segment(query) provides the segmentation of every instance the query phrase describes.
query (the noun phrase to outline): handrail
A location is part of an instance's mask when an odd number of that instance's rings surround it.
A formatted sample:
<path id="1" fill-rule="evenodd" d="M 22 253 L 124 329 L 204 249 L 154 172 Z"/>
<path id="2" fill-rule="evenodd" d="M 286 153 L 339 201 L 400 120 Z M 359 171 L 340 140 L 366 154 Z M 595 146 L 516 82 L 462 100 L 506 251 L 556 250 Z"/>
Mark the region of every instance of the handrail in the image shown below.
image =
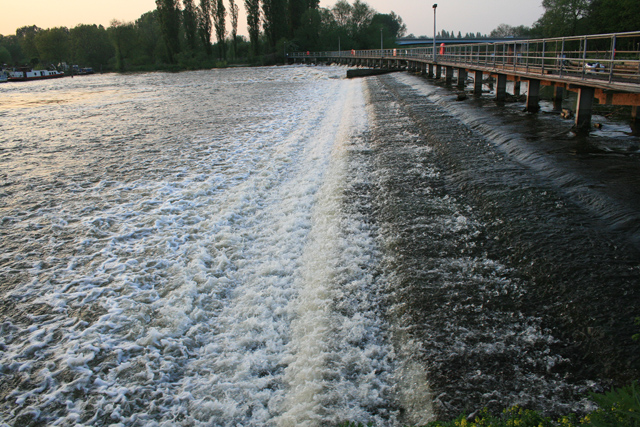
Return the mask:
<path id="1" fill-rule="evenodd" d="M 622 83 L 640 85 L 640 31 L 631 32 L 539 39 L 505 41 L 490 43 L 473 43 L 456 45 L 436 46 L 436 64 L 473 66 L 497 71 L 503 70 L 518 73 L 534 74 L 608 83 Z M 333 51 L 323 52 L 294 52 L 287 54 L 291 58 L 368 58 L 418 60 L 433 63 L 433 46 L 407 48 Z"/>

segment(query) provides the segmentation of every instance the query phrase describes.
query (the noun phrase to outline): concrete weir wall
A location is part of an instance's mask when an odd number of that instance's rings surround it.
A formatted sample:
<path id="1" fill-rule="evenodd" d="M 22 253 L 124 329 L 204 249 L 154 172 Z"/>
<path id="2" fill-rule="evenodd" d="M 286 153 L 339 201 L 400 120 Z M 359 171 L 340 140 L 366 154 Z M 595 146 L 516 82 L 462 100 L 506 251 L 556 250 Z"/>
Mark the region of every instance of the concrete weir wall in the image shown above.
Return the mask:
<path id="1" fill-rule="evenodd" d="M 386 74 L 400 70 L 390 69 L 372 69 L 368 68 L 366 69 L 353 69 L 347 70 L 347 78 L 352 78 L 372 76 Z"/>

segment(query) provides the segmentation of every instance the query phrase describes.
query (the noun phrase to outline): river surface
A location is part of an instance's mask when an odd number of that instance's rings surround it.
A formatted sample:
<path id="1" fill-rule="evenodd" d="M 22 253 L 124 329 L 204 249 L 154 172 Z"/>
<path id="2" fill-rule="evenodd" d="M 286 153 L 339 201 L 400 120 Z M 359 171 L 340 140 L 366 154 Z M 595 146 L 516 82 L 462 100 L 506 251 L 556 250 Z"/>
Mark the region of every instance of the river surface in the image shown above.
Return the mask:
<path id="1" fill-rule="evenodd" d="M 347 81 L 344 67 L 283 67 L 121 75 L 107 74 L 0 86 L 0 426 L 321 426 L 349 420 L 383 426 L 414 424 L 518 404 L 553 415 L 590 408 L 586 394 L 638 377 L 640 348 L 632 339 L 634 316 L 640 316 L 640 141 L 619 124 L 599 116 L 605 127 L 586 139 L 570 135 L 570 124 L 544 106 L 541 115 L 525 114 L 519 104 L 496 105 L 489 95 L 458 103 L 455 92 L 406 73 Z"/>

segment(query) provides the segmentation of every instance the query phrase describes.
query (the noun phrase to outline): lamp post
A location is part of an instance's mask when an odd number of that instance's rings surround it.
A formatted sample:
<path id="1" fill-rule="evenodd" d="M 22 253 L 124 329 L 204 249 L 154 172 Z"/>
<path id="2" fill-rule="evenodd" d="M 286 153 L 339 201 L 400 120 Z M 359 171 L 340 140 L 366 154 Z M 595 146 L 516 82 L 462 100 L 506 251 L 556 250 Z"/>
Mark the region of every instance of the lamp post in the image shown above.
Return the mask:
<path id="1" fill-rule="evenodd" d="M 433 45 L 433 61 L 436 62 L 436 14 L 437 4 L 433 4 L 434 18 L 434 26 Z"/>
<path id="2" fill-rule="evenodd" d="M 383 51 L 383 27 L 381 27 L 380 30 L 381 38 L 380 36 L 381 44 L 381 51 Z"/>

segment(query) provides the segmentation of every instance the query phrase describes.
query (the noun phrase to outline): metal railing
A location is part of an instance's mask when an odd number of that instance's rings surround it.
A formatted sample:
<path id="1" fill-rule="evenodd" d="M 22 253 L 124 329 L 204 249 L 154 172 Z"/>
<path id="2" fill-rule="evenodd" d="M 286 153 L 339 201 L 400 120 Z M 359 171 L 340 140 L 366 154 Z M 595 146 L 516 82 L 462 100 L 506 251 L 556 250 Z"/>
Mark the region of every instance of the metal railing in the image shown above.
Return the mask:
<path id="1" fill-rule="evenodd" d="M 503 42 L 436 46 L 435 63 L 444 65 L 463 66 L 522 74 L 533 74 L 596 81 L 603 83 L 623 83 L 640 86 L 640 31 L 634 32 L 542 39 L 518 40 Z M 325 52 L 296 52 L 288 54 L 290 58 L 373 58 L 415 60 L 426 62 L 433 62 L 434 54 L 432 45 L 427 47 L 365 50 L 348 50 Z"/>

